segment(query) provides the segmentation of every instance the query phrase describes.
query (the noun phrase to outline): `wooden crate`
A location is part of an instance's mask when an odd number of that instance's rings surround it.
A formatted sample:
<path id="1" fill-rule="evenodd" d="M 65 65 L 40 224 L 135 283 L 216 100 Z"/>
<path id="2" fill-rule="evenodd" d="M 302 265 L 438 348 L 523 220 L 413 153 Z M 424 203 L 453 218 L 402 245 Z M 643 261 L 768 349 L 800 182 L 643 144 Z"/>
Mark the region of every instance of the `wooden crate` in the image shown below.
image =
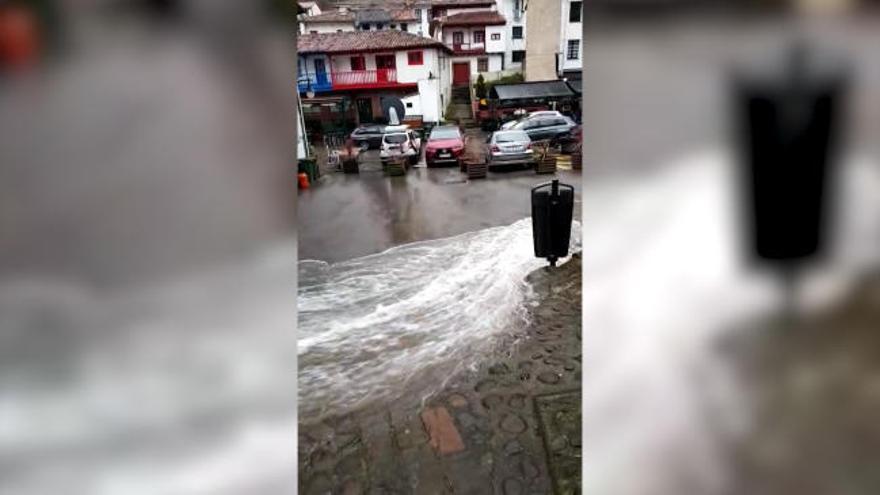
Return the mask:
<path id="1" fill-rule="evenodd" d="M 549 145 L 549 143 L 540 142 L 542 143 L 536 148 L 536 165 L 535 169 L 537 174 L 545 174 L 556 173 L 557 169 L 556 153 Z"/>
<path id="2" fill-rule="evenodd" d="M 487 178 L 488 168 L 486 161 L 469 161 L 466 165 L 468 179 L 483 178 Z"/>
<path id="3" fill-rule="evenodd" d="M 579 150 L 571 155 L 572 170 L 582 170 L 582 154 Z"/>
<path id="4" fill-rule="evenodd" d="M 386 175 L 392 176 L 396 176 L 405 175 L 407 168 L 406 158 L 395 158 L 388 161 L 384 168 Z"/>
<path id="5" fill-rule="evenodd" d="M 347 159 L 342 161 L 342 166 L 343 172 L 347 174 L 355 173 L 359 173 L 359 164 L 357 159 Z"/>

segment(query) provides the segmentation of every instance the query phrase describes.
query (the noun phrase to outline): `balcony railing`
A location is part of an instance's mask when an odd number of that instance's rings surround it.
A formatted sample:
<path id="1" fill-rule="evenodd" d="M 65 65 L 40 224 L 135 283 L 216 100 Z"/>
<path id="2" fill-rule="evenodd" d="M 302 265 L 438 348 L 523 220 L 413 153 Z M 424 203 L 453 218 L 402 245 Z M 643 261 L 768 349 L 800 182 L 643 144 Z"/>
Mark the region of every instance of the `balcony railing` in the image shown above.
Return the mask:
<path id="1" fill-rule="evenodd" d="M 485 53 L 485 43 L 453 43 L 452 46 L 453 52 L 456 54 L 480 54 Z"/>
<path id="2" fill-rule="evenodd" d="M 332 74 L 334 89 L 346 89 L 357 88 L 378 87 L 394 85 L 398 83 L 396 69 L 378 69 L 374 70 L 368 70 L 344 72 L 336 72 Z"/>
<path id="3" fill-rule="evenodd" d="M 415 83 L 402 83 L 397 80 L 397 72 L 395 68 L 383 69 L 340 72 L 300 74 L 298 80 L 298 89 L 300 93 L 309 91 L 320 92 L 351 89 L 386 88 L 410 84 L 414 87 Z"/>
<path id="4" fill-rule="evenodd" d="M 310 90 L 316 92 L 328 91 L 333 90 L 331 76 L 327 73 L 302 73 L 298 75 L 297 83 L 299 92 L 306 92 Z"/>

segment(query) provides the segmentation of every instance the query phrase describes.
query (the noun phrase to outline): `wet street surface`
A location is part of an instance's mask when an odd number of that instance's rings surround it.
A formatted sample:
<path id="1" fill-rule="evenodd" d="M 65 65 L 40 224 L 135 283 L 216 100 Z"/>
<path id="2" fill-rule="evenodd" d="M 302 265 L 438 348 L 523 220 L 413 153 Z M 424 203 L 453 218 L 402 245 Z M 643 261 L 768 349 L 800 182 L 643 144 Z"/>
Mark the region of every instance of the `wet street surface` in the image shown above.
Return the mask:
<path id="1" fill-rule="evenodd" d="M 461 369 L 426 396 L 413 395 L 373 404 L 349 413 L 328 416 L 320 421 L 300 417 L 299 442 L 300 493 L 315 494 L 338 490 L 348 493 L 422 493 L 441 494 L 464 493 L 579 493 L 581 461 L 580 380 L 581 354 L 580 333 L 581 259 L 577 256 L 555 270 L 541 268 L 531 273 L 526 280 L 532 291 L 527 300 L 527 325 L 508 330 L 502 340 L 480 353 L 470 369 Z"/>
<path id="2" fill-rule="evenodd" d="M 307 190 L 300 190 L 297 204 L 299 259 L 335 262 L 376 253 L 397 245 L 418 241 L 442 238 L 497 226 L 507 225 L 531 215 L 530 188 L 556 178 L 575 187 L 575 219 L 580 216 L 581 171 L 560 170 L 554 175 L 538 175 L 532 170 L 490 171 L 487 178 L 468 181 L 458 167 L 426 168 L 423 159 L 403 177 L 388 177 L 383 174 L 377 151 L 371 150 L 363 161 L 360 174 L 327 173 Z"/>

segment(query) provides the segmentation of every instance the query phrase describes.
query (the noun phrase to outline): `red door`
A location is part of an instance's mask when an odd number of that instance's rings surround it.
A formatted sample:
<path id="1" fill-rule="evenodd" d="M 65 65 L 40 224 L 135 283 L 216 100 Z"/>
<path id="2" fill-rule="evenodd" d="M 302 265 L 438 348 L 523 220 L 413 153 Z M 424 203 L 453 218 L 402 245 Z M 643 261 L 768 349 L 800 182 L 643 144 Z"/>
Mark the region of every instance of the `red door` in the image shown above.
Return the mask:
<path id="1" fill-rule="evenodd" d="M 378 82 L 392 82 L 396 81 L 395 67 L 396 69 L 395 55 L 376 55 L 377 78 Z"/>
<path id="2" fill-rule="evenodd" d="M 470 64 L 468 61 L 463 63 L 453 63 L 453 85 L 469 85 L 470 68 Z"/>

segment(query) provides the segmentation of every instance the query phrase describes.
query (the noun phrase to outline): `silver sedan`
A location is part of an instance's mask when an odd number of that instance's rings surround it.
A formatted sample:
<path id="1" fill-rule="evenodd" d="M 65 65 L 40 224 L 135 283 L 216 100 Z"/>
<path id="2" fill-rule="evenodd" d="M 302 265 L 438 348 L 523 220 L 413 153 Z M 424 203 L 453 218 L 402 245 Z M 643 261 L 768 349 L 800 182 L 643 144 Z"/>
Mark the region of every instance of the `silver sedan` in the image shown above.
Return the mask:
<path id="1" fill-rule="evenodd" d="M 487 161 L 488 167 L 507 165 L 519 165 L 532 166 L 534 163 L 534 154 L 532 149 L 531 140 L 526 132 L 519 130 L 505 130 L 494 132 L 488 141 Z"/>

